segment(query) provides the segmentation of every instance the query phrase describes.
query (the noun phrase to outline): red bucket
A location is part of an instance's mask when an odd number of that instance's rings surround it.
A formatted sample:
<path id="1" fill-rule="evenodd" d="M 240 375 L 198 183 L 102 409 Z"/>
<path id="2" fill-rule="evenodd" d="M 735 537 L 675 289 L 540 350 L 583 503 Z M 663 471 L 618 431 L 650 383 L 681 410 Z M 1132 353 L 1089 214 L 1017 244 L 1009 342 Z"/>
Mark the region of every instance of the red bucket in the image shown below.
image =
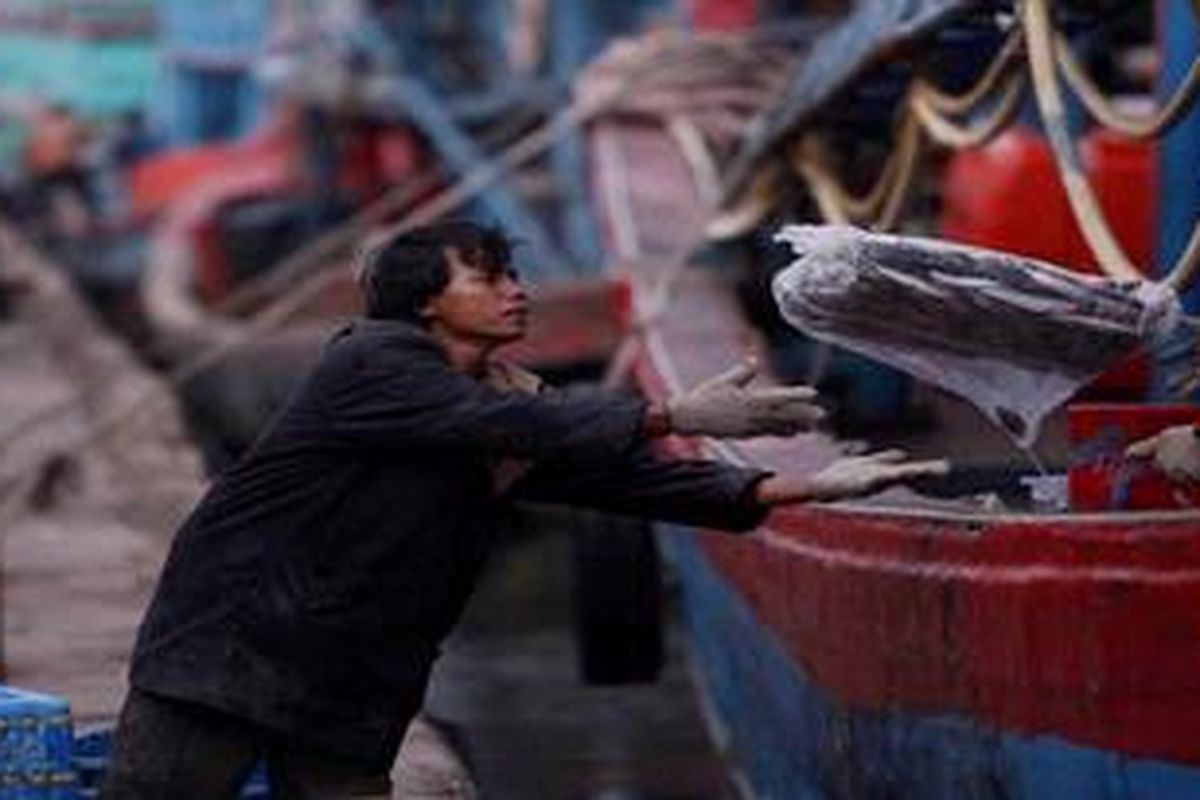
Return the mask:
<path id="1" fill-rule="evenodd" d="M 1152 460 L 1126 458 L 1124 452 L 1127 445 L 1173 426 L 1200 422 L 1200 405 L 1074 404 L 1068 407 L 1068 427 L 1073 454 L 1068 476 L 1068 494 L 1071 509 L 1077 511 L 1097 511 L 1200 508 L 1200 486 L 1187 487 L 1170 482 L 1154 465 Z"/>

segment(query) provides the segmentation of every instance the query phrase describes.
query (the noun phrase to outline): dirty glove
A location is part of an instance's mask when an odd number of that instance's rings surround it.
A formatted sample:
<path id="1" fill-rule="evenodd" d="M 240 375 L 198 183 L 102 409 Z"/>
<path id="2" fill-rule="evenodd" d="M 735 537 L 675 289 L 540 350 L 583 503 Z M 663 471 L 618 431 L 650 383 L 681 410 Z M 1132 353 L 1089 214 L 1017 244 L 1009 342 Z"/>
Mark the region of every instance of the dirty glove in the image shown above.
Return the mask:
<path id="1" fill-rule="evenodd" d="M 847 456 L 841 458 L 807 478 L 812 499 L 824 501 L 846 499 L 867 495 L 891 486 L 921 477 L 945 475 L 949 470 L 949 463 L 943 459 L 916 461 L 907 461 L 905 452 L 898 449 L 891 449 L 865 455 Z"/>
<path id="2" fill-rule="evenodd" d="M 784 436 L 811 429 L 824 417 L 824 411 L 812 401 L 816 396 L 816 391 L 807 386 L 751 388 L 747 386 L 758 371 L 755 359 L 747 359 L 732 369 L 700 384 L 691 390 L 667 401 L 666 410 L 672 432 L 687 435 L 699 435 L 723 438 L 745 438 L 769 434 Z"/>
<path id="3" fill-rule="evenodd" d="M 1131 458 L 1147 459 L 1153 458 L 1155 465 L 1172 481 L 1178 483 L 1193 483 L 1200 482 L 1200 443 L 1195 428 L 1191 425 L 1181 425 L 1168 428 L 1155 435 L 1135 442 L 1127 448 L 1126 455 Z"/>
<path id="4" fill-rule="evenodd" d="M 762 481 L 757 490 L 757 498 L 760 503 L 770 506 L 781 504 L 814 501 L 834 501 L 863 496 L 916 478 L 945 475 L 949 470 L 949 463 L 944 460 L 905 461 L 906 455 L 902 450 L 892 449 L 866 455 L 843 457 L 815 473 L 806 477 L 788 476 L 772 476 Z"/>

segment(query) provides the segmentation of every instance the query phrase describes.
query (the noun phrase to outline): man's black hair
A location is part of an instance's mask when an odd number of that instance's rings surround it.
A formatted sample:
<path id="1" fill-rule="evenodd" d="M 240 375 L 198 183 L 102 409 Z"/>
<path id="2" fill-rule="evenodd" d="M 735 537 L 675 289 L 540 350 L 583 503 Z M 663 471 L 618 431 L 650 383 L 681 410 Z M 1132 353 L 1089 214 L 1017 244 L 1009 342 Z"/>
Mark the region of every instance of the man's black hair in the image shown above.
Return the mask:
<path id="1" fill-rule="evenodd" d="M 501 229 L 463 220 L 453 220 L 417 228 L 389 239 L 364 254 L 358 280 L 364 299 L 366 316 L 378 319 L 395 319 L 424 324 L 418 310 L 444 290 L 450 280 L 450 267 L 446 257 L 446 249 L 451 247 L 466 264 L 490 273 L 508 269 L 511 258 L 511 243 Z"/>

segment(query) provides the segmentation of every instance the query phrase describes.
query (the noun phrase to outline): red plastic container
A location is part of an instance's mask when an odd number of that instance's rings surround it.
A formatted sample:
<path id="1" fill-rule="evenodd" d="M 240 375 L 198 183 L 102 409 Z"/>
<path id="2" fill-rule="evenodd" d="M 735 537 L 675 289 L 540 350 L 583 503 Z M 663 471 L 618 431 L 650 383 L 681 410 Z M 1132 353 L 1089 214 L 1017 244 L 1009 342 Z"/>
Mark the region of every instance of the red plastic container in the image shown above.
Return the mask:
<path id="1" fill-rule="evenodd" d="M 950 157 L 943 179 L 942 234 L 949 239 L 1037 258 L 1086 273 L 1099 273 L 1098 265 L 1079 229 L 1058 175 L 1051 150 L 1044 137 L 1028 129 L 1012 128 L 984 147 L 960 151 Z M 1157 205 L 1154 146 L 1097 130 L 1084 137 L 1080 150 L 1084 168 L 1113 232 L 1135 265 L 1153 264 L 1155 222 Z M 1144 357 L 1130 359 L 1101 376 L 1085 392 L 1085 397 L 1130 400 L 1141 398 L 1149 378 L 1149 365 Z"/>
<path id="2" fill-rule="evenodd" d="M 1049 146 L 1044 137 L 1027 129 L 1013 128 L 983 147 L 960 151 L 951 156 L 943 180 L 942 234 L 950 239 L 1043 259 L 1084 272 L 1098 272 L 1097 264 L 1074 219 Z M 1152 145 L 1124 139 L 1099 129 L 1085 136 L 1080 151 L 1086 174 L 1118 239 L 1135 264 L 1153 264 L 1154 226 L 1157 205 L 1155 155 Z"/>
<path id="3" fill-rule="evenodd" d="M 1077 511 L 1097 511 L 1200 508 L 1200 487 L 1182 487 L 1167 480 L 1154 466 L 1152 461 L 1126 458 L 1123 451 L 1130 444 L 1172 426 L 1200 422 L 1200 406 L 1188 405 L 1074 404 L 1068 407 L 1068 430 L 1073 449 L 1073 462 L 1068 473 L 1068 495 L 1071 509 Z"/>
<path id="4" fill-rule="evenodd" d="M 758 8 L 758 0 L 691 0 L 690 5 L 691 18 L 695 29 L 703 31 L 729 31 L 745 29 L 754 25 L 757 18 Z"/>

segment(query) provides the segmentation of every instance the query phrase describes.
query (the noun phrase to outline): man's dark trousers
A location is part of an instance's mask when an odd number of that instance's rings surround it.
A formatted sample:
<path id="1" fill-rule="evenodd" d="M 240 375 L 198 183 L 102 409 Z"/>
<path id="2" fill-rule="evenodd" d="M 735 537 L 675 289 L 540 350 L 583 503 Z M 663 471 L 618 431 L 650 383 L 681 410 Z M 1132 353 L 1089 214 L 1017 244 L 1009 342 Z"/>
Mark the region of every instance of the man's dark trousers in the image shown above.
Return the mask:
<path id="1" fill-rule="evenodd" d="M 197 800 L 230 800 L 236 797 L 256 763 L 266 759 L 273 797 L 277 800 L 339 800 L 343 798 L 390 798 L 390 781 L 364 764 L 318 752 L 238 718 L 194 704 L 163 698 L 133 689 L 130 693 L 121 714 L 121 723 L 102 797 L 106 800 L 163 800 L 170 798 Z"/>

